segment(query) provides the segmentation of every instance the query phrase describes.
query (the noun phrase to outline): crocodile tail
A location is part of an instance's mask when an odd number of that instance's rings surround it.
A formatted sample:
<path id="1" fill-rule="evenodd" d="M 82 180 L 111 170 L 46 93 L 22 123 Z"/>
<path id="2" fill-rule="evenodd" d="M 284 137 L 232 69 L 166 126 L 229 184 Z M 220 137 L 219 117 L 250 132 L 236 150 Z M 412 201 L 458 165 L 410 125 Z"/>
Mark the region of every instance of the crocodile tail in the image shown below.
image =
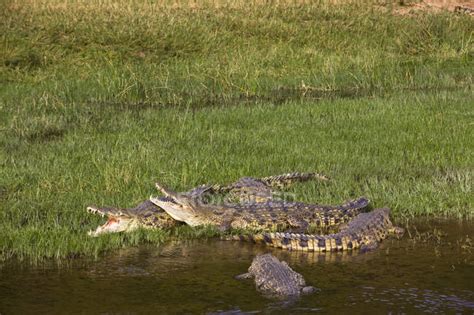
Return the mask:
<path id="1" fill-rule="evenodd" d="M 278 232 L 274 233 L 264 233 L 263 236 L 264 241 L 267 246 L 296 251 L 319 252 L 324 252 L 348 250 L 354 249 L 360 247 L 360 240 L 353 236 L 349 235 L 336 234 L 322 235 L 288 233 L 281 233 Z"/>
<path id="2" fill-rule="evenodd" d="M 347 223 L 353 218 L 360 214 L 370 204 L 370 200 L 365 197 L 361 197 L 356 199 L 350 200 L 346 202 L 339 206 L 327 208 L 328 212 L 316 216 L 318 220 L 317 225 L 321 227 L 329 227 L 338 225 L 341 223 Z"/>
<path id="3" fill-rule="evenodd" d="M 289 173 L 278 175 L 261 178 L 260 180 L 269 186 L 274 187 L 286 187 L 296 182 L 304 182 L 316 179 L 323 180 L 329 180 L 329 177 L 324 175 L 313 172 L 309 173 L 303 173 L 296 172 L 292 173 Z"/>
<path id="4" fill-rule="evenodd" d="M 305 235 L 292 233 L 283 233 L 278 232 L 274 233 L 265 233 L 264 235 L 265 245 L 269 246 L 289 250 L 295 250 L 310 251 L 308 246 L 305 246 L 304 243 Z"/>
<path id="5" fill-rule="evenodd" d="M 369 205 L 370 201 L 368 198 L 364 197 L 359 197 L 359 198 L 351 200 L 348 201 L 341 205 L 342 210 L 361 210 L 365 208 Z"/>
<path id="6" fill-rule="evenodd" d="M 221 236 L 221 240 L 234 241 L 240 241 L 247 242 L 260 243 L 264 242 L 264 235 L 262 234 L 235 234 L 233 235 L 225 235 Z"/>
<path id="7" fill-rule="evenodd" d="M 361 239 L 355 235 L 343 233 L 325 235 L 303 234 L 279 232 L 263 232 L 265 233 L 250 234 L 227 235 L 220 238 L 224 240 L 242 241 L 265 244 L 266 246 L 295 251 L 318 252 L 342 251 L 355 249 L 361 247 L 362 243 Z"/>
<path id="8" fill-rule="evenodd" d="M 296 249 L 296 244 L 292 244 L 292 240 L 298 239 L 300 235 L 291 233 L 269 232 L 262 232 L 264 233 L 251 234 L 247 234 L 227 235 L 220 238 L 224 240 L 241 241 L 257 243 L 263 243 L 268 246 L 273 247 L 287 249 L 289 250 Z"/>

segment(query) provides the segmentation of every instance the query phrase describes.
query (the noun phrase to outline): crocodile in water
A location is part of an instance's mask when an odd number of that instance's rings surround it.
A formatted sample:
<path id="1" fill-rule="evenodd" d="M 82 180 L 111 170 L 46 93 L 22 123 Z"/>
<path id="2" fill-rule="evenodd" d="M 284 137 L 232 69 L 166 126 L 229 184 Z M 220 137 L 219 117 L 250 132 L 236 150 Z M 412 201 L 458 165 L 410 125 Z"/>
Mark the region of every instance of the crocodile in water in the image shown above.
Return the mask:
<path id="1" fill-rule="evenodd" d="M 269 297 L 276 298 L 286 298 L 297 297 L 301 294 L 308 294 L 313 292 L 317 289 L 311 286 L 307 286 L 302 275 L 292 270 L 285 261 L 281 262 L 276 258 L 270 254 L 263 254 L 255 257 L 247 273 L 237 276 L 237 279 L 245 279 L 254 278 L 257 290 Z"/>

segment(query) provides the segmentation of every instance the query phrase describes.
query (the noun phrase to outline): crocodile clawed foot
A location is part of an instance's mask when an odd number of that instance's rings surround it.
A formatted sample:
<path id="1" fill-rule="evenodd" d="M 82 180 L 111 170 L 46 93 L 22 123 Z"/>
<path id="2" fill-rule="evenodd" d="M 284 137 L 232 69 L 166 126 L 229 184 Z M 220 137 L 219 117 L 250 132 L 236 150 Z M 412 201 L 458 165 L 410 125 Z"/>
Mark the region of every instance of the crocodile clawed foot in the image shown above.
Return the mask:
<path id="1" fill-rule="evenodd" d="M 378 247 L 378 243 L 376 242 L 369 242 L 371 243 L 363 244 L 360 248 L 360 252 L 362 253 L 366 253 L 374 250 Z"/>
<path id="2" fill-rule="evenodd" d="M 254 277 L 253 274 L 249 273 L 245 273 L 240 275 L 235 276 L 235 279 L 240 280 L 252 279 Z"/>
<path id="3" fill-rule="evenodd" d="M 398 239 L 402 238 L 405 232 L 405 229 L 400 227 L 394 227 L 394 228 L 393 232 Z"/>
<path id="4" fill-rule="evenodd" d="M 219 231 L 219 232 L 223 233 L 229 231 L 230 227 L 230 225 L 226 223 L 224 223 L 222 224 L 217 227 Z"/>
<path id="5" fill-rule="evenodd" d="M 307 295 L 312 294 L 321 290 L 312 286 L 307 286 L 303 288 L 302 287 L 301 293 Z"/>

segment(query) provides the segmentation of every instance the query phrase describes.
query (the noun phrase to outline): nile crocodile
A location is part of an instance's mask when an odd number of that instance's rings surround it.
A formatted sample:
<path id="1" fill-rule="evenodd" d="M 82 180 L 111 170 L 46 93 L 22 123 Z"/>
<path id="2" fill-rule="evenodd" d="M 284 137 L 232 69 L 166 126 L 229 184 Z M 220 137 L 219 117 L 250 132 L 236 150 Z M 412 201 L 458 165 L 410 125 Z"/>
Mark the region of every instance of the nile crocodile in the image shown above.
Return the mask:
<path id="1" fill-rule="evenodd" d="M 288 186 L 296 182 L 302 182 L 317 179 L 328 180 L 328 177 L 317 173 L 298 173 L 298 172 L 260 178 L 245 177 L 227 185 L 217 185 L 209 186 L 203 185 L 186 192 L 179 194 L 193 200 L 199 200 L 203 203 L 210 203 L 220 199 L 227 202 L 236 200 L 240 202 L 257 201 L 267 201 L 272 199 L 275 192 L 272 188 L 280 188 Z M 179 224 L 164 211 L 153 203 L 147 200 L 133 208 L 99 207 L 92 205 L 86 208 L 88 212 L 101 215 L 108 218 L 107 222 L 103 225 L 88 233 L 91 236 L 98 236 L 105 233 L 110 233 L 126 231 L 131 231 L 139 227 L 156 228 L 169 228 Z"/>
<path id="2" fill-rule="evenodd" d="M 186 195 L 174 192 L 157 183 L 157 188 L 166 196 L 161 198 L 150 197 L 150 201 L 167 212 L 175 220 L 184 222 L 190 226 L 211 225 L 219 227 L 223 231 L 230 229 L 279 230 L 290 228 L 294 231 L 305 231 L 311 224 L 320 227 L 327 227 L 337 225 L 348 221 L 355 216 L 368 205 L 369 200 L 364 197 L 359 198 L 338 206 L 327 206 L 297 202 L 276 201 L 272 200 L 256 203 L 228 204 L 215 205 L 203 203 Z"/>
<path id="3" fill-rule="evenodd" d="M 290 173 L 286 174 L 272 176 L 261 178 L 245 177 L 241 178 L 235 182 L 224 186 L 218 185 L 209 186 L 201 201 L 207 197 L 215 198 L 219 196 L 225 196 L 223 201 L 229 203 L 239 203 L 262 202 L 268 201 L 273 199 L 274 194 L 280 194 L 273 190 L 274 189 L 282 190 L 296 182 L 303 182 L 315 179 L 330 180 L 327 176 L 316 173 Z"/>
<path id="4" fill-rule="evenodd" d="M 259 255 L 254 258 L 251 265 L 248 270 L 248 273 L 243 274 L 236 277 L 238 279 L 245 279 L 254 278 L 255 280 L 257 290 L 269 297 L 283 298 L 298 297 L 301 293 L 306 294 L 313 293 L 316 289 L 311 286 L 307 286 L 302 275 L 292 270 L 285 261 L 281 262 L 276 258 L 270 254 L 262 254 L 264 255 Z"/>
<path id="5" fill-rule="evenodd" d="M 92 206 L 87 207 L 87 211 L 91 213 L 98 214 L 104 217 L 107 216 L 107 220 L 105 224 L 99 226 L 93 231 L 89 231 L 87 235 L 96 237 L 102 234 L 111 233 L 132 231 L 140 227 L 151 228 L 170 228 L 176 226 L 177 222 L 173 219 L 164 211 L 148 200 L 146 200 L 133 208 L 100 207 Z"/>
<path id="6" fill-rule="evenodd" d="M 348 250 L 359 248 L 364 251 L 376 248 L 380 242 L 391 234 L 395 235 L 399 237 L 403 235 L 404 229 L 394 226 L 390 220 L 390 209 L 386 208 L 381 208 L 365 213 L 359 214 L 339 231 L 337 234 L 320 235 L 287 233 L 266 233 L 230 236 L 225 239 L 254 241 L 258 243 L 262 242 L 269 246 L 290 250 L 322 252 Z"/>

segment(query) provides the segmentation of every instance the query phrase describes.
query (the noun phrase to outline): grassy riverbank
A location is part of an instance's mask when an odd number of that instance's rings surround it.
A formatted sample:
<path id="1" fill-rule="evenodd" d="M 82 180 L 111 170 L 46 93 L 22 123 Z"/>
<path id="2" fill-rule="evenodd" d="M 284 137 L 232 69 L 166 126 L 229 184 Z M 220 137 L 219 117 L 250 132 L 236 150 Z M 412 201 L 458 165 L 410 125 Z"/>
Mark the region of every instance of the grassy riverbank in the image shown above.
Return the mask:
<path id="1" fill-rule="evenodd" d="M 96 239 L 87 238 L 86 232 L 102 220 L 84 212 L 88 204 L 133 206 L 154 192 L 153 182 L 158 179 L 172 187 L 183 190 L 205 182 L 228 182 L 245 175 L 262 176 L 291 171 L 320 171 L 332 177 L 334 182 L 300 185 L 293 190 L 301 200 L 334 203 L 360 195 L 369 196 L 375 206 L 390 206 L 399 220 L 422 215 L 458 217 L 472 217 L 473 111 L 472 91 L 474 63 L 473 57 L 472 18 L 447 13 L 401 16 L 390 13 L 391 6 L 329 4 L 264 6 L 259 4 L 228 7 L 182 5 L 178 7 L 115 1 L 25 1 L 2 2 L 0 25 L 2 40 L 0 75 L 1 166 L 0 171 L 0 261 L 15 256 L 20 258 L 71 257 L 78 255 L 96 255 L 105 250 L 147 242 L 159 243 L 174 235 L 186 238 L 210 235 L 212 231 L 183 228 L 176 231 L 140 231 L 127 235 L 111 235 Z"/>

